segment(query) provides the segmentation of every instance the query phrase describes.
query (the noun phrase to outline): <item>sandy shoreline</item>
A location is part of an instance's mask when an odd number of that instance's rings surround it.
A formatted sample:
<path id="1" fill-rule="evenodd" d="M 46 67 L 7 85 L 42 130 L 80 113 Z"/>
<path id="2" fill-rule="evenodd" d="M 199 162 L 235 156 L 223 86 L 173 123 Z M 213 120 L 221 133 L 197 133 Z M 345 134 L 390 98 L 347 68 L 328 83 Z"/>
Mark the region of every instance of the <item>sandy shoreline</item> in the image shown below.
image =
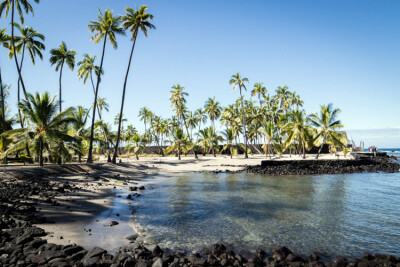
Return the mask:
<path id="1" fill-rule="evenodd" d="M 248 166 L 260 165 L 261 161 L 266 159 L 264 155 L 254 155 L 245 160 L 242 156 L 232 158 L 225 156 L 201 156 L 197 161 L 191 156 L 183 157 L 181 161 L 174 157 L 144 157 L 139 160 L 123 158 L 121 164 L 113 165 L 109 163 L 64 165 L 72 172 L 62 176 L 62 170 L 58 172 L 53 170 L 58 166 L 47 166 L 45 172 L 50 180 L 54 182 L 56 186 L 69 185 L 71 189 L 61 190 L 62 194 L 54 198 L 55 202 L 49 203 L 42 203 L 37 206 L 39 213 L 52 223 L 36 224 L 43 229 L 49 234 L 45 237 L 49 242 L 62 245 L 77 244 L 89 249 L 100 242 L 103 247 L 108 247 L 110 251 L 117 250 L 119 246 L 127 245 L 129 241 L 125 239 L 129 234 L 135 233 L 130 222 L 131 209 L 126 210 L 134 201 L 126 199 L 127 187 L 141 184 L 142 179 L 161 174 L 168 177 L 178 174 L 202 171 L 238 171 Z M 16 177 L 34 175 L 39 168 L 34 166 L 13 166 L 9 166 L 0 168 L 0 175 Z M 284 155 L 280 160 L 302 160 L 299 155 L 294 156 Z M 335 155 L 321 155 L 319 159 L 334 159 Z M 112 220 L 120 223 L 114 227 L 107 226 Z M 315 159 L 315 155 L 308 155 L 307 159 Z M 116 198 L 118 194 L 122 198 Z M 118 201 L 117 205 L 112 201 Z M 348 156 L 348 160 L 353 158 Z"/>

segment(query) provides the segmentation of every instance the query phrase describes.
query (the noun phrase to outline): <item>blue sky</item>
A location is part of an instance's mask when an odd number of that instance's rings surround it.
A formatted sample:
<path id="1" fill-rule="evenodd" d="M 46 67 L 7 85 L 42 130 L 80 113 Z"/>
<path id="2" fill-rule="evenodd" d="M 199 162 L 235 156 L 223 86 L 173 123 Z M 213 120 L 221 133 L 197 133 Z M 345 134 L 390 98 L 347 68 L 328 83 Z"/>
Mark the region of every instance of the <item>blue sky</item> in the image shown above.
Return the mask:
<path id="1" fill-rule="evenodd" d="M 400 129 L 400 109 L 396 107 L 400 96 L 400 36 L 399 1 L 343 1 L 300 1 L 296 0 L 278 1 L 205 1 L 182 1 L 68 0 L 43 0 L 38 4 L 32 3 L 36 16 L 26 15 L 25 25 L 31 26 L 46 36 L 46 48 L 43 61 L 38 61 L 34 67 L 27 60 L 23 68 L 23 76 L 29 92 L 43 92 L 58 93 L 58 75 L 49 64 L 49 51 L 65 41 L 68 47 L 77 51 L 77 62 L 86 53 L 100 56 L 102 46 L 91 43 L 87 24 L 97 16 L 97 8 L 103 10 L 108 7 L 118 14 L 124 14 L 124 7 L 147 4 L 149 13 L 154 14 L 156 30 L 149 32 L 148 39 L 141 35 L 138 39 L 128 84 L 125 113 L 127 120 L 140 130 L 144 128 L 137 116 L 140 108 L 146 106 L 159 115 L 166 117 L 172 115 L 169 99 L 169 90 L 173 84 L 179 83 L 185 87 L 189 93 L 188 108 L 193 109 L 203 106 L 207 98 L 214 96 L 225 106 L 237 98 L 238 92 L 232 90 L 228 82 L 232 74 L 239 72 L 250 80 L 249 89 L 256 82 L 263 82 L 271 93 L 279 86 L 285 85 L 299 94 L 305 102 L 305 108 L 309 113 L 317 111 L 320 104 L 332 103 L 342 109 L 341 118 L 347 129 L 356 141 L 368 139 L 364 130 L 379 129 L 387 133 L 397 132 L 389 129 Z M 110 112 L 104 117 L 111 122 L 119 111 L 124 76 L 131 45 L 129 36 L 118 38 L 118 50 L 107 45 L 104 65 L 105 75 L 98 93 L 110 103 Z M 65 69 L 63 75 L 63 88 L 64 106 L 79 105 L 90 106 L 93 100 L 92 89 L 77 79 L 76 70 L 72 71 Z M 5 50 L 0 50 L 0 61 L 4 82 L 12 84 L 10 101 L 16 113 L 16 88 L 17 74 L 14 62 L 9 60 Z M 366 140 L 367 145 L 400 147 L 400 139 L 397 133 L 377 139 Z M 10 18 L 5 19 L 0 19 L 0 28 L 9 27 Z"/>

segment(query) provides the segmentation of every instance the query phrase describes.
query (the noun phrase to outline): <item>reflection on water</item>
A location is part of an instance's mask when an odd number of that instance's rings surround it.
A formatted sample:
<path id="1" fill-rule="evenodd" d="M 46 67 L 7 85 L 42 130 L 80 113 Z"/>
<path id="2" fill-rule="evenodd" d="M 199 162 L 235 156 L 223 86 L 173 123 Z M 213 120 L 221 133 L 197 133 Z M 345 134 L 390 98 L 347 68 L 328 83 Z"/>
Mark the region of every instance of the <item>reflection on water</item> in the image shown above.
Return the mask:
<path id="1" fill-rule="evenodd" d="M 166 248 L 196 251 L 204 247 L 210 247 L 213 243 L 222 242 L 241 252 L 253 251 L 259 248 L 268 249 L 275 246 L 286 245 L 297 253 L 305 255 L 315 251 L 329 255 L 360 256 L 364 252 L 399 254 L 400 248 L 400 196 L 400 174 L 361 174 L 305 176 L 269 176 L 242 174 L 226 174 L 194 173 L 161 180 L 152 190 L 147 190 L 140 199 L 134 217 L 134 223 L 142 236 L 140 240 L 148 244 L 157 243 Z"/>

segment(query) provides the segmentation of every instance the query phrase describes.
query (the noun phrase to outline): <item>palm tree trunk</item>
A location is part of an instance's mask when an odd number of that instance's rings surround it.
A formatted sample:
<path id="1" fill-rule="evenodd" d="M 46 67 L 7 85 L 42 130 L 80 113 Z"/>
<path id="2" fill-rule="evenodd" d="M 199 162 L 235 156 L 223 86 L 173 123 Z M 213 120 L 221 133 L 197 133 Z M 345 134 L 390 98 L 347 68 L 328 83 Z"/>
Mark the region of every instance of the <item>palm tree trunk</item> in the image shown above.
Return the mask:
<path id="1" fill-rule="evenodd" d="M 0 70 L 0 87 L 1 91 L 2 109 L 2 116 L 4 131 L 6 131 L 6 126 L 5 109 L 5 100 L 4 91 L 1 73 L 1 67 Z M 5 141 L 5 137 L 2 137 L 3 145 L 3 154 L 6 150 Z M 7 155 L 5 154 L 4 153 L 3 164 L 7 164 Z"/>
<path id="2" fill-rule="evenodd" d="M 190 142 L 192 142 L 192 140 L 189 134 L 189 131 L 187 126 L 185 116 L 183 112 L 182 115 L 182 119 L 185 126 L 188 137 L 190 137 Z M 197 153 L 196 152 L 194 148 L 194 147 L 191 149 L 194 154 L 194 158 L 197 159 L 198 159 Z"/>
<path id="3" fill-rule="evenodd" d="M 248 158 L 247 147 L 247 134 L 245 121 L 244 112 L 244 108 L 243 99 L 242 95 L 241 86 L 239 86 L 240 91 L 241 103 L 242 122 L 244 133 L 245 150 L 245 156 L 246 160 Z"/>
<path id="4" fill-rule="evenodd" d="M 22 114 L 20 109 L 18 105 L 18 111 L 20 122 L 21 128 L 25 127 L 24 126 L 24 124 Z M 22 69 L 24 60 L 25 47 L 25 44 L 24 44 L 22 52 L 22 55 L 20 65 L 20 69 L 22 73 Z M 18 104 L 20 101 L 20 88 L 21 80 L 22 79 L 18 78 L 17 86 L 18 90 L 17 95 L 18 93 Z"/>
<path id="5" fill-rule="evenodd" d="M 305 154 L 305 144 L 303 140 L 302 142 L 303 155 L 303 159 L 307 158 L 306 157 Z"/>
<path id="6" fill-rule="evenodd" d="M 323 142 L 321 145 L 321 146 L 318 151 L 316 157 L 316 159 L 318 159 L 321 152 L 325 143 L 325 136 Z"/>
<path id="7" fill-rule="evenodd" d="M 181 160 L 181 149 L 179 144 L 178 147 L 178 160 Z"/>
<path id="8" fill-rule="evenodd" d="M 109 143 L 109 141 L 105 130 L 104 127 L 103 123 L 101 123 L 100 126 L 104 136 L 104 138 L 107 144 Z M 111 154 L 110 149 L 108 146 L 107 153 L 107 162 L 111 162 Z M 102 117 L 100 109 L 98 103 L 96 106 L 99 118 L 102 122 Z M 95 86 L 93 81 L 92 72 L 90 75 L 93 91 L 95 95 Z"/>
<path id="9" fill-rule="evenodd" d="M 268 154 L 270 161 L 271 159 L 271 148 L 270 141 L 268 141 Z"/>
<path id="10" fill-rule="evenodd" d="M 23 79 L 22 80 L 21 70 L 18 63 L 17 56 L 15 52 L 15 48 L 14 33 L 14 4 L 15 0 L 12 0 L 12 13 L 11 20 L 12 36 L 11 40 L 12 46 L 14 53 L 13 53 L 19 77 L 20 81 L 21 79 L 21 83 L 24 93 L 26 100 L 27 98 L 27 94 Z"/>
<path id="11" fill-rule="evenodd" d="M 0 69 L 0 85 L 1 93 L 2 109 L 2 118 L 4 127 L 6 126 L 5 109 L 5 97 L 2 79 L 1 72 L 1 67 Z"/>
<path id="12" fill-rule="evenodd" d="M 89 149 L 88 154 L 87 163 L 93 163 L 92 156 L 93 145 L 94 127 L 96 110 L 95 108 L 97 104 L 98 88 L 99 90 L 100 76 L 101 76 L 103 63 L 105 51 L 107 36 L 106 37 L 105 35 L 104 40 L 102 55 L 99 73 L 96 87 L 94 105 L 92 119 L 91 131 Z"/>
<path id="13" fill-rule="evenodd" d="M 118 130 L 116 142 L 115 146 L 114 153 L 112 160 L 112 163 L 116 164 L 117 153 L 121 132 L 121 127 L 123 112 L 125 97 L 127 81 L 131 64 L 133 54 L 137 37 L 138 29 L 135 30 L 135 31 L 133 43 L 131 51 L 128 65 L 125 77 L 123 90 L 121 106 L 119 117 Z"/>
<path id="14" fill-rule="evenodd" d="M 214 120 L 212 120 L 212 132 L 211 136 L 212 142 L 212 152 L 215 158 L 216 156 L 214 145 Z"/>
<path id="15" fill-rule="evenodd" d="M 28 100 L 27 95 L 26 89 L 22 78 L 21 71 L 20 67 L 19 66 L 15 49 L 14 30 L 14 4 L 15 0 L 12 0 L 12 13 L 11 20 L 12 36 L 11 40 L 12 46 L 14 53 L 14 58 L 18 73 L 24 93 L 26 101 L 27 99 Z M 28 145 L 26 147 L 27 156 L 30 158 L 30 153 Z M 29 163 L 32 163 L 32 160 L 30 160 Z M 29 106 L 30 106 L 30 104 L 27 100 Z"/>
<path id="16" fill-rule="evenodd" d="M 43 142 L 44 141 L 40 140 L 39 145 L 39 165 L 41 166 L 45 165 L 43 163 Z"/>
<path id="17" fill-rule="evenodd" d="M 59 82 L 59 111 L 61 114 L 62 110 L 62 75 L 64 60 L 61 65 L 60 73 Z"/>

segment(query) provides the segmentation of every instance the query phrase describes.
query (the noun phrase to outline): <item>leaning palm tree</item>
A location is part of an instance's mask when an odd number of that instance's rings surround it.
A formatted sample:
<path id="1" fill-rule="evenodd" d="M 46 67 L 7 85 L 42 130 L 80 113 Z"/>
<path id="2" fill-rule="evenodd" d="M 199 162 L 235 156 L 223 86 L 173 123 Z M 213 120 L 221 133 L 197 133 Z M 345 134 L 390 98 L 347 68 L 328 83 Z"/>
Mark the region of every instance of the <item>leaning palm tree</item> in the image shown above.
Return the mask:
<path id="1" fill-rule="evenodd" d="M 15 36 L 15 52 L 22 55 L 19 65 L 20 71 L 22 72 L 23 65 L 24 61 L 25 51 L 27 51 L 31 59 L 33 65 L 35 65 L 35 61 L 36 55 L 41 59 L 43 59 L 43 55 L 42 55 L 41 51 L 45 49 L 45 45 L 42 43 L 45 39 L 44 35 L 41 34 L 35 30 L 31 27 L 21 27 L 18 23 L 14 23 L 14 25 L 20 32 L 20 36 Z M 19 77 L 18 82 L 18 90 L 17 94 L 18 98 L 18 102 L 20 102 L 20 88 L 21 80 Z M 24 127 L 23 122 L 23 118 L 22 118 L 20 110 L 18 109 L 20 120 L 21 127 Z M 10 58 L 13 56 L 14 50 L 10 49 Z M 26 94 L 26 91 L 23 92 Z"/>
<path id="2" fill-rule="evenodd" d="M 34 12 L 32 7 L 28 0 L 3 0 L 0 4 L 0 16 L 2 16 L 2 14 L 5 10 L 5 17 L 6 19 L 11 8 L 11 47 L 10 47 L 12 51 L 16 51 L 15 45 L 14 24 L 14 17 L 15 9 L 18 9 L 17 10 L 21 24 L 23 24 L 24 20 L 23 11 L 28 14 L 30 11 L 33 15 Z M 15 62 L 20 80 L 21 80 L 21 84 L 24 92 L 26 95 L 26 90 L 24 82 L 22 78 L 21 70 L 19 66 L 17 57 L 17 53 L 13 53 Z M 39 0 L 34 0 L 34 2 L 39 3 Z"/>
<path id="3" fill-rule="evenodd" d="M 55 65 L 55 69 L 56 73 L 59 69 L 60 71 L 59 84 L 59 105 L 60 113 L 62 110 L 62 74 L 64 63 L 67 64 L 71 71 L 74 69 L 75 65 L 75 61 L 76 51 L 72 50 L 68 50 L 66 43 L 63 41 L 61 45 L 56 49 L 52 49 L 50 52 L 51 56 L 49 60 L 52 66 Z"/>
<path id="4" fill-rule="evenodd" d="M 310 121 L 313 126 L 316 127 L 315 145 L 319 145 L 320 147 L 316 156 L 316 159 L 318 159 L 320 152 L 321 154 L 322 149 L 325 144 L 329 144 L 335 146 L 339 146 L 343 148 L 347 147 L 347 139 L 345 135 L 337 131 L 337 129 L 344 127 L 340 120 L 336 119 L 341 110 L 337 108 L 333 108 L 333 104 L 331 102 L 330 104 L 321 106 L 319 114 L 315 113 L 310 115 Z"/>
<path id="5" fill-rule="evenodd" d="M 35 95 L 27 94 L 28 100 L 23 100 L 19 105 L 24 115 L 29 121 L 29 127 L 16 129 L 5 132 L 4 135 L 12 139 L 13 144 L 7 149 L 6 154 L 17 151 L 29 145 L 33 148 L 38 156 L 39 165 L 43 167 L 44 161 L 43 153 L 45 150 L 49 151 L 53 148 L 61 143 L 73 143 L 77 141 L 77 139 L 69 135 L 62 130 L 75 121 L 73 114 L 74 108 L 69 108 L 62 112 L 57 114 L 57 111 L 59 103 L 46 92 L 42 95 L 36 93 Z"/>
<path id="6" fill-rule="evenodd" d="M 117 139 L 115 146 L 115 150 L 112 162 L 116 163 L 117 152 L 118 148 L 121 131 L 122 116 L 123 112 L 125 97 L 127 81 L 129 73 L 132 58 L 138 33 L 141 30 L 147 38 L 147 33 L 148 29 L 155 29 L 155 26 L 149 22 L 153 19 L 153 14 L 146 13 L 147 5 L 143 5 L 138 9 L 127 8 L 124 10 L 128 13 L 121 17 L 123 27 L 131 32 L 132 32 L 132 38 L 133 42 L 127 69 L 124 82 L 122 98 L 118 128 Z"/>
<path id="7" fill-rule="evenodd" d="M 242 123 L 242 124 L 244 132 L 245 154 L 245 158 L 248 158 L 247 147 L 248 146 L 247 141 L 247 135 L 245 119 L 244 106 L 243 102 L 242 89 L 247 90 L 245 84 L 249 82 L 247 78 L 242 78 L 238 72 L 237 74 L 233 75 L 232 76 L 231 80 L 228 82 L 233 86 L 233 90 L 236 90 L 236 88 L 239 88 L 240 94 L 241 107 Z"/>
<path id="8" fill-rule="evenodd" d="M 103 40 L 103 47 L 101 60 L 99 72 L 96 86 L 94 102 L 94 107 L 96 107 L 97 105 L 97 100 L 100 81 L 100 76 L 102 72 L 103 68 L 103 64 L 106 44 L 108 38 L 113 48 L 117 49 L 116 34 L 125 35 L 124 30 L 120 26 L 120 16 L 114 16 L 112 11 L 107 8 L 103 14 L 99 9 L 98 21 L 91 21 L 88 26 L 90 32 L 96 32 L 91 38 L 94 42 L 96 44 Z M 87 160 L 88 164 L 93 162 L 92 158 L 93 142 L 96 109 L 94 108 L 93 111 L 92 117 L 91 132 L 90 136 L 88 156 Z"/>

